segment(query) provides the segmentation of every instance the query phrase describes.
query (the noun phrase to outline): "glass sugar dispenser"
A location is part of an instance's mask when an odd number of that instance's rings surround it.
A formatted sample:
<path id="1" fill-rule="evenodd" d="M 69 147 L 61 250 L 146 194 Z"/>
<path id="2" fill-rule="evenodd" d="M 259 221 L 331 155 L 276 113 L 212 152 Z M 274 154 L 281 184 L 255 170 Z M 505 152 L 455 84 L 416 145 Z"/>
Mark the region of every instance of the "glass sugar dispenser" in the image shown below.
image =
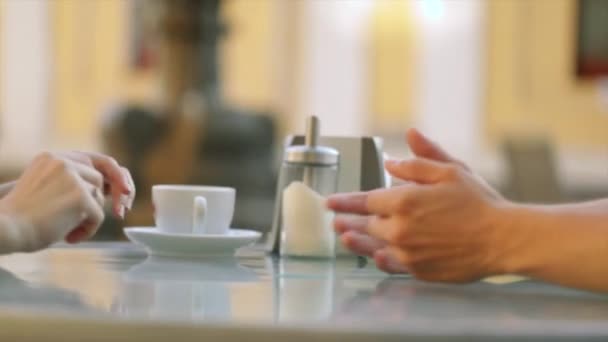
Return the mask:
<path id="1" fill-rule="evenodd" d="M 286 149 L 281 169 L 278 191 L 281 202 L 280 245 L 280 255 L 291 257 L 334 258 L 336 236 L 333 229 L 333 219 L 334 215 L 326 206 L 326 196 L 335 193 L 337 188 L 339 161 L 339 152 L 335 149 L 318 145 L 319 139 L 320 124 L 317 117 L 313 116 L 308 118 L 304 145 L 297 145 L 291 146 Z"/>

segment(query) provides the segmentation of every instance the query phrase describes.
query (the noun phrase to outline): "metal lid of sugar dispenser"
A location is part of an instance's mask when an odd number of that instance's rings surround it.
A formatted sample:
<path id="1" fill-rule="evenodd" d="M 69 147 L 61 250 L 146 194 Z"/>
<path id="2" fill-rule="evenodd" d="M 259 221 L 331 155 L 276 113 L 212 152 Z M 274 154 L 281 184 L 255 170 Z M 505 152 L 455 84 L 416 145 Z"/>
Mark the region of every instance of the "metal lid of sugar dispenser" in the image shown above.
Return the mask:
<path id="1" fill-rule="evenodd" d="M 289 163 L 325 166 L 335 165 L 338 164 L 339 158 L 339 152 L 335 149 L 318 145 L 320 126 L 319 119 L 315 116 L 310 116 L 307 121 L 307 126 L 305 140 L 305 145 L 299 145 L 288 147 L 285 152 L 285 161 Z"/>

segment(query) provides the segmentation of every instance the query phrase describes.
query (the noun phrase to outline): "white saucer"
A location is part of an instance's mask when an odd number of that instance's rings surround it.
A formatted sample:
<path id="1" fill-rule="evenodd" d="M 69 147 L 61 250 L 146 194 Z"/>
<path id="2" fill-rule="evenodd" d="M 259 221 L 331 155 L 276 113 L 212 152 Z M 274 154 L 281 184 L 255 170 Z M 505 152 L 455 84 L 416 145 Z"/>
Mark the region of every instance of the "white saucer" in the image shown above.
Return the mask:
<path id="1" fill-rule="evenodd" d="M 148 251 L 150 255 L 178 257 L 199 257 L 225 255 L 234 255 L 237 249 L 247 246 L 257 241 L 261 235 L 259 232 L 250 230 L 232 229 L 225 235 L 206 235 L 174 234 L 162 232 L 154 227 L 129 227 L 124 230 L 128 238 L 135 243 L 144 246 Z"/>

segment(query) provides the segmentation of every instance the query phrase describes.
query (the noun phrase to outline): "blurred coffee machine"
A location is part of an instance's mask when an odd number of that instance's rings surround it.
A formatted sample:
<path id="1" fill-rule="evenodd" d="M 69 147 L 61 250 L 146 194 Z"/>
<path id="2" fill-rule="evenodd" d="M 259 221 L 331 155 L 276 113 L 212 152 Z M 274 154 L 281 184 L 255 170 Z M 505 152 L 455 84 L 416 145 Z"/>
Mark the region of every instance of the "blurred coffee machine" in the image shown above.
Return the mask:
<path id="1" fill-rule="evenodd" d="M 229 31 L 220 16 L 221 0 L 162 0 L 139 2 L 142 11 L 147 11 L 150 24 L 149 30 L 157 41 L 157 66 L 159 74 L 158 94 L 152 103 L 127 104 L 115 113 L 104 129 L 104 141 L 107 150 L 132 171 L 138 191 L 137 199 L 132 212 L 127 217 L 126 225 L 149 225 L 153 223 L 153 211 L 150 200 L 150 189 L 153 184 L 169 183 L 218 185 L 236 187 L 238 195 L 233 226 L 262 230 L 271 224 L 274 199 L 275 174 L 274 167 L 275 126 L 271 113 L 248 110 L 236 109 L 225 103 L 221 93 L 221 80 L 219 72 L 218 43 Z M 107 238 L 121 231 L 115 226 L 102 229 Z M 117 224 L 109 220 L 108 225 Z"/>

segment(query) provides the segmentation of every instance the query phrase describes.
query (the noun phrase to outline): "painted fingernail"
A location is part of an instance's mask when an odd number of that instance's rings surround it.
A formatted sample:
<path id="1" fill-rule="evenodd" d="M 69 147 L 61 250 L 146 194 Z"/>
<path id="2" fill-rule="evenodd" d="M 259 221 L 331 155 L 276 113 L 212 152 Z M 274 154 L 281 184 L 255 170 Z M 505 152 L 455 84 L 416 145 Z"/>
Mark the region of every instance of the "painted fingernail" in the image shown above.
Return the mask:
<path id="1" fill-rule="evenodd" d="M 131 199 L 130 200 L 129 196 L 122 194 L 124 195 L 120 195 L 120 204 L 124 207 L 128 209 L 130 209 L 130 205 Z"/>
<path id="2" fill-rule="evenodd" d="M 123 205 L 121 205 L 119 211 L 119 215 L 121 219 L 124 219 L 125 215 L 125 206 Z"/>

